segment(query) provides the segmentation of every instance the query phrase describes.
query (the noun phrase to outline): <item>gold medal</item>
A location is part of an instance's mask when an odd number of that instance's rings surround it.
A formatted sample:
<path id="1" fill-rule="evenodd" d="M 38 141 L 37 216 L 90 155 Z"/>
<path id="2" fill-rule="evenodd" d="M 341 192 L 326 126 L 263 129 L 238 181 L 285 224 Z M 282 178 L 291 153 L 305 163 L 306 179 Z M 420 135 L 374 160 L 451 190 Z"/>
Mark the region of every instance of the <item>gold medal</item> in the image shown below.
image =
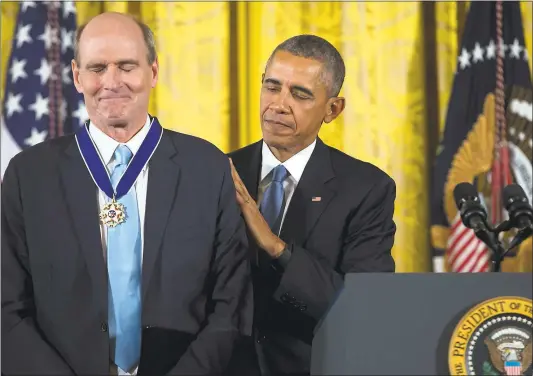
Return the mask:
<path id="1" fill-rule="evenodd" d="M 115 227 L 121 223 L 125 222 L 126 218 L 125 208 L 123 204 L 116 202 L 113 198 L 113 200 L 105 205 L 102 209 L 99 216 L 101 223 L 109 227 Z"/>

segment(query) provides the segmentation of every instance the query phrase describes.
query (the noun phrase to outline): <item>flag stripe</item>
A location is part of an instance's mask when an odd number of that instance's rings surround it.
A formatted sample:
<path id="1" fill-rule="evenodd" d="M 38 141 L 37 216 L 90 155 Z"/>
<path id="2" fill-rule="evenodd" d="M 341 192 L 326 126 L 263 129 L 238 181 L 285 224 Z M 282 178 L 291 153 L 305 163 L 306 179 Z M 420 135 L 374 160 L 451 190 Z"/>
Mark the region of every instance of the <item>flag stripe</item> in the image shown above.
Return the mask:
<path id="1" fill-rule="evenodd" d="M 451 263 L 455 262 L 455 260 L 463 251 L 475 237 L 475 236 L 472 230 L 465 228 L 457 233 L 461 234 L 457 238 L 456 242 L 449 245 L 449 262 Z"/>
<path id="2" fill-rule="evenodd" d="M 459 265 L 458 269 L 467 272 L 472 272 L 478 260 L 486 254 L 486 248 L 481 241 L 477 240 L 471 244 L 473 249 L 469 252 L 468 258 L 463 264 Z"/>
<path id="3" fill-rule="evenodd" d="M 462 225 L 461 220 L 457 221 L 460 225 L 456 227 L 452 231 L 451 235 L 448 242 L 449 243 L 449 247 L 452 248 L 462 247 L 462 243 L 465 236 L 472 234 L 472 233 L 469 229 Z"/>
<path id="4" fill-rule="evenodd" d="M 486 253 L 480 253 L 472 272 L 488 272 L 490 267 L 490 257 L 489 252 L 484 252 Z M 483 245 L 482 242 L 481 245 Z"/>
<path id="5" fill-rule="evenodd" d="M 463 271 L 466 264 L 472 254 L 476 251 L 478 244 L 477 239 L 475 239 L 475 235 L 470 231 L 467 239 L 467 237 L 464 238 L 468 240 L 465 242 L 464 246 L 456 251 L 456 258 L 451 260 L 451 264 L 455 266 L 459 271 Z"/>

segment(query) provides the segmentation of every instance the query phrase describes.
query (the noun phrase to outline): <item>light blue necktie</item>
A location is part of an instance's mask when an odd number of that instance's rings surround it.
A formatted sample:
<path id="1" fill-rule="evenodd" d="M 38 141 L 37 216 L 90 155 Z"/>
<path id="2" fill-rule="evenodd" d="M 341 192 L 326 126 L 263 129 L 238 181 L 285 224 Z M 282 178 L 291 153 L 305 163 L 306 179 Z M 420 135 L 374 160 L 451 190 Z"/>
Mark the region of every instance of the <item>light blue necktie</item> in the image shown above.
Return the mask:
<path id="1" fill-rule="evenodd" d="M 126 221 L 116 226 L 108 228 L 107 244 L 109 285 L 109 334 L 111 338 L 116 340 L 115 345 L 111 352 L 113 362 L 124 371 L 128 372 L 134 365 L 138 364 L 140 356 L 141 330 L 141 237 L 139 216 L 135 188 L 133 186 L 128 193 L 117 201 L 125 206 Z M 127 166 L 133 154 L 126 145 L 119 145 L 115 151 L 115 166 L 111 175 L 111 183 L 115 189 Z"/>
<path id="2" fill-rule="evenodd" d="M 283 181 L 287 178 L 289 174 L 286 168 L 282 165 L 278 165 L 273 171 L 273 177 L 271 183 L 265 192 L 260 207 L 260 211 L 274 234 L 278 235 L 283 214 L 284 200 L 284 196 Z"/>

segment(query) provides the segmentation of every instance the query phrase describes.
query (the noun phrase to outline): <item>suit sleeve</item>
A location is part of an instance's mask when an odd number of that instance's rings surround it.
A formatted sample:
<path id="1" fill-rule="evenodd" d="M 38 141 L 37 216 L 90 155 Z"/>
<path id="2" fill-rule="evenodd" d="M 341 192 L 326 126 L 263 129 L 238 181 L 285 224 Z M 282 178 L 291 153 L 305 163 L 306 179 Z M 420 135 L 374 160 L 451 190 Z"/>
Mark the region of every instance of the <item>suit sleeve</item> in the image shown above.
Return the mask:
<path id="1" fill-rule="evenodd" d="M 282 274 L 279 285 L 274 294 L 274 298 L 283 303 L 289 303 L 306 315 L 310 317 L 315 324 L 322 318 L 343 285 L 344 274 L 356 272 L 395 272 L 395 264 L 391 254 L 396 228 L 393 218 L 396 191 L 395 182 L 387 176 L 380 183 L 373 187 L 359 208 L 356 215 L 351 216 L 351 220 L 347 223 L 346 234 L 343 240 L 342 259 L 337 268 L 326 261 L 320 259 L 316 253 L 298 246 L 293 246 L 292 252 L 277 262 L 275 268 Z"/>
<path id="2" fill-rule="evenodd" d="M 221 374 L 227 367 L 235 345 L 241 337 L 251 335 L 253 307 L 253 301 L 250 266 L 247 253 L 248 245 L 244 224 L 236 200 L 235 191 L 228 162 L 224 175 L 219 202 L 219 209 L 217 221 L 217 230 L 215 246 L 216 257 L 212 271 L 214 279 L 211 299 L 212 307 L 205 326 L 174 368 L 169 374 L 191 375 L 196 374 Z"/>
<path id="3" fill-rule="evenodd" d="M 26 240 L 19 181 L 15 165 L 12 160 L 6 170 L 2 184 L 1 203 L 2 207 L 1 222 L 1 284 L 2 342 L 1 351 L 3 375 L 30 374 L 73 375 L 74 373 L 57 352 L 43 337 L 40 333 L 35 320 L 36 311 L 32 287 L 32 277 Z"/>

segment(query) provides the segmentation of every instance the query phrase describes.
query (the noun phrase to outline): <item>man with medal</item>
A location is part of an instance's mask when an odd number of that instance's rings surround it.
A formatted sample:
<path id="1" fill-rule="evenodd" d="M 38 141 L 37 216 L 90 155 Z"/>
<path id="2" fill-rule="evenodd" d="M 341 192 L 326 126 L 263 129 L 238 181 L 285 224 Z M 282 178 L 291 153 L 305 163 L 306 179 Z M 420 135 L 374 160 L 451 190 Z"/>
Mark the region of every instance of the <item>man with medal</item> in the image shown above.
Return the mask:
<path id="1" fill-rule="evenodd" d="M 393 220 L 395 193 L 395 182 L 384 172 L 375 166 L 351 157 L 325 144 L 318 136 L 322 124 L 332 122 L 344 109 L 345 99 L 339 96 L 345 73 L 344 61 L 338 51 L 327 40 L 311 35 L 298 35 L 283 42 L 275 49 L 266 65 L 260 95 L 260 116 L 263 139 L 230 154 L 237 197 L 250 235 L 255 307 L 253 337 L 242 341 L 231 362 L 229 374 L 264 375 L 309 375 L 311 365 L 311 345 L 317 324 L 324 316 L 343 286 L 344 274 L 358 272 L 394 272 L 395 264 L 391 254 L 396 227 Z"/>
<path id="2" fill-rule="evenodd" d="M 251 309 L 251 286 L 245 229 L 236 199 L 229 163 L 225 155 L 206 141 L 163 129 L 156 118 L 147 114 L 150 90 L 156 85 L 159 69 L 152 32 L 147 26 L 128 16 L 116 13 L 103 13 L 78 29 L 74 60 L 72 64 L 74 84 L 83 95 L 90 119 L 76 134 L 46 141 L 23 151 L 12 159 L 5 173 L 2 189 L 2 374 L 49 375 L 164 375 L 218 374 L 225 369 L 235 343 L 241 335 L 250 335 Z"/>

